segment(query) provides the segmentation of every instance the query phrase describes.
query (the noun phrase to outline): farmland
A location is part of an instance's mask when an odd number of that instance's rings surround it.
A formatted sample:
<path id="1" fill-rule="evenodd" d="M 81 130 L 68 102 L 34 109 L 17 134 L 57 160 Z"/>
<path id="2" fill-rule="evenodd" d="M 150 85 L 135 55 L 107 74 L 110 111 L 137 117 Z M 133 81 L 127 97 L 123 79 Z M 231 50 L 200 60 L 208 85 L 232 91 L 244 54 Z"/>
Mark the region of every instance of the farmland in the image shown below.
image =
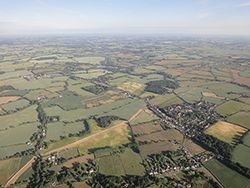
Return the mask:
<path id="1" fill-rule="evenodd" d="M 218 122 L 207 129 L 206 129 L 205 133 L 211 135 L 220 139 L 225 142 L 229 143 L 233 143 L 233 139 L 234 139 L 236 135 L 241 135 L 243 134 L 248 130 L 244 128 L 237 125 L 232 124 L 227 122 L 219 121 L 221 122 Z"/>
<path id="2" fill-rule="evenodd" d="M 166 38 L 162 36 L 128 37 L 65 36 L 50 38 L 43 37 L 39 38 L 9 40 L 0 38 L 0 179 L 0 183 L 7 186 L 16 183 L 17 187 L 34 186 L 34 181 L 41 187 L 97 187 L 102 185 L 122 187 L 139 183 L 138 187 L 150 187 L 154 185 L 160 187 L 215 187 L 221 184 L 225 187 L 247 187 L 250 178 L 249 151 L 250 141 L 249 136 L 250 122 L 249 57 L 250 44 L 244 41 L 222 39 L 210 40 L 206 38 L 194 39 Z M 200 172 L 204 164 L 209 171 L 204 170 L 205 174 Z M 225 160 L 223 164 L 215 159 Z"/>
<path id="3" fill-rule="evenodd" d="M 126 149 L 126 150 L 120 153 L 113 155 L 107 155 L 99 157 L 97 157 L 97 162 L 99 167 L 100 173 L 108 175 L 113 175 L 118 176 L 127 174 L 132 175 L 141 175 L 144 173 L 144 169 L 142 165 L 140 163 L 142 162 L 140 156 L 132 151 L 131 149 Z"/>
<path id="4" fill-rule="evenodd" d="M 250 182 L 249 181 L 248 179 L 233 171 L 227 167 L 223 165 L 223 164 L 216 160 L 212 160 L 205 163 L 206 168 L 208 168 L 222 183 L 226 188 L 234 188 L 239 186 L 243 188 L 245 187 L 246 188 L 248 187 Z"/>

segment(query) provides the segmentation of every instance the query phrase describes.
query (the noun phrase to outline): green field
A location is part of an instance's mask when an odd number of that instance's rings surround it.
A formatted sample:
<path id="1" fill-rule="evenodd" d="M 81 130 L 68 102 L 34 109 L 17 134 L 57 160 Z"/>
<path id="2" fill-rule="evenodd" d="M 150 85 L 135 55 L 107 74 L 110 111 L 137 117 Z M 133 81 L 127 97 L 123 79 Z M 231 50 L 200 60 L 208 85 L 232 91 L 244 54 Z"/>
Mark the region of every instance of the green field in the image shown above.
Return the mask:
<path id="1" fill-rule="evenodd" d="M 16 101 L 10 102 L 8 103 L 3 105 L 2 107 L 5 111 L 10 112 L 14 112 L 24 108 L 28 106 L 30 103 L 28 100 L 24 99 L 21 99 Z"/>
<path id="2" fill-rule="evenodd" d="M 100 62 L 105 60 L 105 58 L 103 57 L 74 57 L 74 60 L 80 63 L 84 64 L 88 64 L 95 65 L 100 63 Z"/>
<path id="3" fill-rule="evenodd" d="M 239 188 L 237 187 L 244 188 L 248 188 L 250 183 L 250 180 L 236 172 L 227 167 L 218 161 L 214 159 L 213 159 L 204 163 L 205 167 L 209 169 L 209 171 L 211 171 L 213 175 L 217 177 L 221 183 L 226 187 L 224 188 Z"/>
<path id="4" fill-rule="evenodd" d="M 250 159 L 249 161 L 250 155 L 250 147 L 242 144 L 238 144 L 240 145 L 237 145 L 234 149 L 232 153 L 232 160 L 239 163 L 243 166 L 248 167 L 246 168 L 250 168 Z"/>
<path id="5" fill-rule="evenodd" d="M 130 175 L 143 175 L 144 173 L 144 169 L 142 165 L 140 164 L 142 161 L 139 155 L 135 153 L 130 149 L 125 149 L 125 151 L 124 152 L 113 155 L 108 155 L 100 157 L 96 159 L 99 169 L 99 173 L 103 174 L 110 175 L 118 176 L 127 174 Z"/>
<path id="6" fill-rule="evenodd" d="M 242 140 L 244 144 L 250 147 L 250 132 L 248 132 L 243 138 L 243 140 Z"/>
<path id="7" fill-rule="evenodd" d="M 77 133 L 81 131 L 84 131 L 84 126 L 82 121 L 78 121 L 80 122 L 69 123 L 65 124 L 66 123 L 60 122 L 48 123 L 47 126 L 47 130 L 46 141 L 55 140 L 60 140 L 60 138 L 61 136 L 66 137 L 71 133 L 73 134 Z"/>
<path id="8" fill-rule="evenodd" d="M 234 123 L 238 124 L 247 128 L 250 129 L 250 112 L 239 112 L 237 113 L 232 115 L 227 118 L 228 121 Z"/>
<path id="9" fill-rule="evenodd" d="M 138 124 L 151 121 L 159 119 L 158 117 L 153 114 L 145 112 L 146 111 L 142 111 L 142 112 L 138 114 L 138 116 L 133 119 L 130 123 L 132 125 Z"/>
<path id="10" fill-rule="evenodd" d="M 66 122 L 70 122 L 82 119 L 87 119 L 89 116 L 94 115 L 100 116 L 105 115 L 113 115 L 117 116 L 121 118 L 128 119 L 140 109 L 146 106 L 143 100 L 133 99 L 122 99 L 109 104 L 104 104 L 100 106 L 87 109 L 79 109 L 67 111 L 62 110 L 62 109 L 57 106 L 52 107 L 48 108 L 44 108 L 45 112 L 48 116 L 60 116 L 60 120 Z"/>
<path id="11" fill-rule="evenodd" d="M 35 109 L 38 106 L 34 105 L 20 111 L 6 115 L 0 116 L 0 123 L 1 121 L 0 130 L 2 130 L 11 127 L 15 127 L 22 124 L 30 122 L 34 122 L 37 121 L 37 113 Z"/>
<path id="12" fill-rule="evenodd" d="M 26 124 L 20 125 L 16 127 L 12 128 L 10 128 L 4 131 L 0 131 L 0 147 L 3 146 L 8 146 L 20 144 L 24 144 L 28 141 L 32 134 L 33 133 L 37 130 L 37 123 L 28 123 Z"/>
<path id="13" fill-rule="evenodd" d="M 82 100 L 83 98 L 79 96 L 74 94 L 74 93 L 66 91 L 64 91 L 59 97 L 53 98 L 49 100 L 49 101 L 42 105 L 47 106 L 59 106 L 64 110 L 70 110 L 79 108 L 83 107 Z"/>
<path id="14" fill-rule="evenodd" d="M 243 103 L 230 100 L 231 101 L 226 102 L 222 104 L 216 108 L 217 112 L 222 115 L 230 115 L 240 111 L 249 110 L 250 110 L 250 105 L 247 105 Z"/>

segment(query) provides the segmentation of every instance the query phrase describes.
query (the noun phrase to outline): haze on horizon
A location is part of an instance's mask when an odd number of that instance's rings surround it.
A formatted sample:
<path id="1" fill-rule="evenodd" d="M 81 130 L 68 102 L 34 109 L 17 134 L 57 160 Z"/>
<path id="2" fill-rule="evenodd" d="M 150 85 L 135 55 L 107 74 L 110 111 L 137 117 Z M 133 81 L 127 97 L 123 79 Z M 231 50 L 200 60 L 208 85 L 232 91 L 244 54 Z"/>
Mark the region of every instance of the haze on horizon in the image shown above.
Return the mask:
<path id="1" fill-rule="evenodd" d="M 180 1 L 172 0 L 27 0 L 23 1 L 17 0 L 0 0 L 0 35 L 47 34 L 62 34 L 85 33 L 143 33 L 147 34 L 151 33 L 168 34 L 198 34 L 233 35 L 250 35 L 250 0 L 184 0 Z"/>

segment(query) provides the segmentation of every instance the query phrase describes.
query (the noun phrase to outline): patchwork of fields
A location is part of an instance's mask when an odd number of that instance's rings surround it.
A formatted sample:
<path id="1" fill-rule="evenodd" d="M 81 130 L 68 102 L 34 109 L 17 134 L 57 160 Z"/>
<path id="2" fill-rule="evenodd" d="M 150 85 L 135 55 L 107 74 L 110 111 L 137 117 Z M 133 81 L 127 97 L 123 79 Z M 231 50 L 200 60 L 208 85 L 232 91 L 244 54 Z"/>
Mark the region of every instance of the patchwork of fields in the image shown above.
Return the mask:
<path id="1" fill-rule="evenodd" d="M 243 51 L 237 47 L 244 45 L 240 42 L 210 41 L 206 39 L 201 40 L 157 38 L 132 38 L 128 37 L 100 38 L 90 37 L 82 38 L 60 37 L 52 40 L 37 39 L 33 41 L 7 42 L 3 40 L 0 44 L 0 186 L 15 183 L 20 187 L 27 186 L 38 175 L 35 168 L 39 168 L 49 181 L 44 183 L 45 187 L 67 187 L 71 185 L 77 187 L 101 187 L 102 180 L 111 187 L 115 185 L 122 187 L 138 183 L 142 187 L 166 187 L 166 183 L 173 187 L 215 187 L 212 185 L 222 185 L 226 188 L 249 187 L 250 158 L 250 78 L 249 53 L 250 47 Z M 230 165 L 221 164 L 216 158 L 224 159 L 230 161 Z M 208 169 L 201 173 L 204 166 Z M 31 158 L 35 161 L 28 162 Z"/>

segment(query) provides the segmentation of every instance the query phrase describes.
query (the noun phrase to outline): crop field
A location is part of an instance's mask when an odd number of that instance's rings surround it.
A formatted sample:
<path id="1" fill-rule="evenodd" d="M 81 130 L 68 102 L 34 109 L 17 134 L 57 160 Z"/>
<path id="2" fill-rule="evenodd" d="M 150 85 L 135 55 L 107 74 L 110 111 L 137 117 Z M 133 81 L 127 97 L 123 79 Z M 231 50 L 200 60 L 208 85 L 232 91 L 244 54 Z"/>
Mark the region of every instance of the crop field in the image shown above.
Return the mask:
<path id="1" fill-rule="evenodd" d="M 91 79 L 96 78 L 100 76 L 102 76 L 110 72 L 107 71 L 102 69 L 92 69 L 84 72 L 78 72 L 74 75 L 78 78 L 85 79 Z"/>
<path id="2" fill-rule="evenodd" d="M 89 97 L 94 96 L 94 94 L 83 89 L 82 88 L 89 85 L 89 84 L 82 83 L 84 84 L 80 84 L 70 85 L 68 86 L 67 89 L 72 92 L 75 93 L 80 96 L 85 97 Z"/>
<path id="3" fill-rule="evenodd" d="M 156 116 L 150 111 L 146 109 L 142 110 L 136 117 L 135 116 L 131 122 L 130 120 L 130 124 L 133 125 L 139 124 L 151 121 L 157 120 L 159 118 Z"/>
<path id="4" fill-rule="evenodd" d="M 244 144 L 250 147 L 250 132 L 247 132 L 244 136 L 242 141 L 243 141 Z"/>
<path id="5" fill-rule="evenodd" d="M 60 107 L 56 106 L 51 107 L 47 108 L 44 108 L 45 112 L 48 116 L 59 116 L 61 120 L 62 121 L 66 122 L 70 122 L 75 121 L 81 119 L 87 119 L 89 116 L 94 115 L 100 116 L 103 115 L 115 115 L 121 118 L 128 119 L 137 111 L 142 108 L 146 106 L 143 100 L 131 99 L 122 99 L 109 104 L 104 104 L 100 106 L 95 107 L 88 109 L 79 109 L 67 111 L 62 110 Z"/>
<path id="6" fill-rule="evenodd" d="M 164 130 L 161 129 L 161 131 L 158 131 L 152 132 L 148 134 L 144 134 L 141 136 L 136 136 L 135 138 L 137 142 L 146 142 L 148 143 L 139 145 L 139 148 L 142 155 L 144 157 L 151 154 L 159 153 L 162 151 L 175 151 L 182 146 L 180 144 L 183 140 L 183 135 L 178 131 L 174 129 L 170 129 Z M 147 131 L 146 127 L 145 130 Z"/>
<path id="7" fill-rule="evenodd" d="M 54 140 L 60 140 L 61 137 L 67 137 L 70 133 L 74 134 L 80 132 L 80 131 L 84 131 L 84 126 L 82 121 L 80 121 L 78 122 L 68 123 L 66 124 L 62 122 L 58 122 L 50 123 L 47 125 L 48 129 L 47 130 L 47 135 L 46 139 L 47 141 Z"/>
<path id="8" fill-rule="evenodd" d="M 209 83 L 209 82 L 203 86 L 202 87 L 209 90 L 217 95 L 217 96 L 222 97 L 226 97 L 230 98 L 234 97 L 234 94 L 231 93 L 239 94 L 243 93 L 247 93 L 249 92 L 246 88 L 233 84 L 226 83 L 214 82 Z"/>
<path id="9" fill-rule="evenodd" d="M 175 104 L 180 104 L 184 102 L 180 99 L 180 98 L 173 94 L 168 94 L 166 95 L 161 95 L 156 97 L 149 101 L 153 104 L 156 105 L 157 105 L 161 107 L 165 107 Z"/>
<path id="10" fill-rule="evenodd" d="M 243 103 L 234 101 L 231 100 L 231 101 L 226 102 L 217 107 L 217 112 L 222 115 L 230 115 L 240 111 L 244 111 L 245 109 L 245 111 L 250 110 L 250 105 L 247 105 Z"/>
<path id="11" fill-rule="evenodd" d="M 11 158 L 13 159 L 1 160 L 0 163 L 0 184 L 4 184 L 12 174 L 18 170 L 20 165 L 20 160 L 22 159 L 18 158 Z"/>
<path id="12" fill-rule="evenodd" d="M 106 59 L 103 57 L 74 57 L 74 60 L 78 62 L 78 63 L 85 64 L 89 64 L 93 65 L 100 64 L 102 60 L 103 61 Z"/>
<path id="13" fill-rule="evenodd" d="M 247 128 L 250 129 L 250 112 L 239 112 L 237 113 L 232 115 L 227 118 L 227 121 L 238 124 Z"/>
<path id="14" fill-rule="evenodd" d="M 0 97 L 0 105 L 2 105 L 6 103 L 15 101 L 19 99 L 21 97 L 17 96 L 7 96 L 5 97 Z"/>
<path id="15" fill-rule="evenodd" d="M 180 145 L 171 143 L 167 141 L 163 141 L 165 142 L 160 142 L 147 144 L 141 145 L 139 146 L 140 152 L 143 158 L 145 158 L 149 155 L 159 153 L 163 151 L 176 151 L 179 147 L 180 149 Z"/>
<path id="16" fill-rule="evenodd" d="M 24 79 L 20 79 L 12 80 L 9 82 L 9 85 L 11 85 L 15 88 L 20 90 L 24 89 L 22 90 L 42 89 L 50 87 L 53 87 L 64 86 L 64 82 L 66 78 L 67 77 L 59 77 L 57 78 L 46 78 L 39 80 L 32 80 L 28 81 Z"/>
<path id="17" fill-rule="evenodd" d="M 250 154 L 250 147 L 242 144 L 238 144 L 234 149 L 232 153 L 232 160 L 239 163 L 244 166 L 248 168 L 250 168 L 250 160 L 249 162 Z"/>
<path id="18" fill-rule="evenodd" d="M 186 101 L 190 103 L 197 102 L 195 101 L 200 101 L 202 97 L 202 93 L 203 89 L 201 88 L 193 88 L 183 93 L 181 92 L 180 94 L 177 90 L 177 95 L 184 99 Z"/>
<path id="19" fill-rule="evenodd" d="M 240 126 L 226 122 L 222 121 L 219 121 L 205 130 L 205 133 L 213 136 L 227 143 L 231 144 L 235 141 L 233 140 L 236 135 L 241 135 L 243 134 L 248 130 Z"/>
<path id="20" fill-rule="evenodd" d="M 77 157 L 79 154 L 78 149 L 76 148 L 71 148 L 66 150 L 65 150 L 59 153 L 60 157 L 61 157 L 67 160 L 73 158 Z"/>
<path id="21" fill-rule="evenodd" d="M 129 134 L 128 126 L 126 124 L 122 124 L 112 129 L 110 129 L 106 131 L 102 134 L 94 136 L 82 143 L 78 146 L 80 154 L 81 154 L 85 153 L 88 149 L 93 148 L 109 146 L 114 147 L 119 145 L 128 143 L 130 141 L 128 140 Z"/>
<path id="22" fill-rule="evenodd" d="M 58 94 L 55 92 L 50 91 L 46 89 L 38 89 L 36 90 L 32 90 L 24 96 L 26 98 L 30 100 L 35 100 L 39 97 L 44 96 L 47 98 L 52 98 L 57 96 Z"/>
<path id="23" fill-rule="evenodd" d="M 126 82 L 122 84 L 120 84 L 122 85 L 117 88 L 131 93 L 139 93 L 143 91 L 144 85 L 140 83 L 132 82 Z"/>
<path id="24" fill-rule="evenodd" d="M 0 124 L 0 130 L 3 130 L 10 127 L 15 127 L 22 124 L 30 122 L 36 122 L 37 120 L 37 113 L 35 109 L 36 109 L 36 105 L 34 105 L 20 111 L 13 113 L 1 116 L 0 117 L 1 126 Z"/>
<path id="25" fill-rule="evenodd" d="M 144 173 L 144 169 L 142 165 L 140 164 L 142 161 L 139 155 L 135 153 L 130 149 L 126 149 L 124 152 L 113 155 L 111 155 L 100 157 L 96 159 L 99 168 L 99 172 L 102 174 L 118 176 L 127 174 L 130 175 L 143 175 Z"/>
<path id="26" fill-rule="evenodd" d="M 79 108 L 83 107 L 83 106 L 82 102 L 83 98 L 70 92 L 63 92 L 59 97 L 53 98 L 44 104 L 42 105 L 47 106 L 59 106 L 64 110 L 70 110 Z"/>
<path id="27" fill-rule="evenodd" d="M 88 100 L 85 100 L 84 102 L 85 108 L 90 108 L 98 106 L 105 104 L 107 104 L 111 103 L 120 99 L 122 99 L 122 96 L 118 94 L 106 94 L 99 96 L 101 97 L 96 98 L 92 98 Z"/>
<path id="28" fill-rule="evenodd" d="M 20 125 L 16 127 L 7 129 L 8 130 L 0 131 L 0 147 L 7 146 L 15 145 L 20 144 L 24 144 L 28 141 L 34 131 L 35 132 L 37 129 L 37 123 L 28 123 L 26 124 Z"/>
<path id="29" fill-rule="evenodd" d="M 136 139 L 139 142 L 146 142 L 144 141 L 152 142 L 169 141 L 174 141 L 172 140 L 178 141 L 176 142 L 182 141 L 183 137 L 181 133 L 178 131 L 174 129 L 169 129 L 165 131 L 164 130 L 151 132 L 150 134 L 144 134 L 140 136 L 137 136 Z"/>
<path id="30" fill-rule="evenodd" d="M 24 108 L 28 106 L 29 106 L 30 102 L 28 100 L 24 99 L 21 99 L 19 100 L 7 103 L 3 105 L 2 106 L 2 107 L 5 111 L 9 113 L 10 112 L 14 112 Z"/>
<path id="31" fill-rule="evenodd" d="M 250 98 L 246 97 L 241 97 L 243 98 L 239 98 L 240 101 L 246 104 L 250 104 Z"/>
<path id="32" fill-rule="evenodd" d="M 193 142 L 193 141 L 189 139 L 185 139 L 184 141 L 184 145 L 187 149 L 192 155 L 196 155 L 201 153 L 205 151 L 207 151 L 201 147 Z"/>
<path id="33" fill-rule="evenodd" d="M 146 123 L 141 123 L 134 126 L 132 126 L 132 130 L 135 136 L 136 135 L 140 135 L 149 134 L 153 132 L 157 132 L 162 131 L 162 127 L 158 124 L 160 123 L 154 122 L 150 122 Z"/>
<path id="34" fill-rule="evenodd" d="M 220 181 L 225 187 L 226 188 L 236 188 L 234 187 L 248 188 L 250 183 L 250 182 L 248 179 L 236 172 L 227 167 L 218 161 L 214 159 L 213 159 L 204 163 L 205 167 L 209 169 Z"/>

